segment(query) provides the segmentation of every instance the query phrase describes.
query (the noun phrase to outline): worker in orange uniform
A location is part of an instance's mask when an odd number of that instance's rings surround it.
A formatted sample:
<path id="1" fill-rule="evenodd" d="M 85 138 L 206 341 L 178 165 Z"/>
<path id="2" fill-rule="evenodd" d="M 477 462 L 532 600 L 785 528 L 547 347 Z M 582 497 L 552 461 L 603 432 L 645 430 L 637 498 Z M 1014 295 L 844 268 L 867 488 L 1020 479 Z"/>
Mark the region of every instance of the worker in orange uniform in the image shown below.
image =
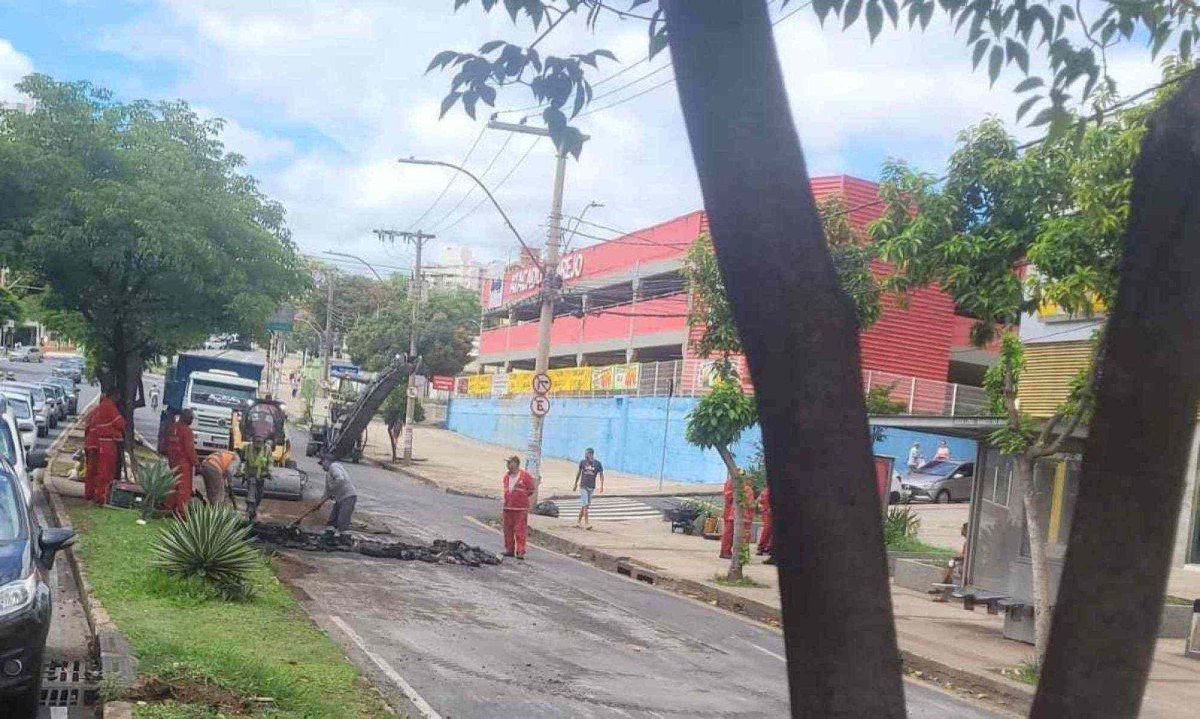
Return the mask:
<path id="1" fill-rule="evenodd" d="M 731 476 L 728 476 L 723 489 L 724 499 L 723 530 L 720 551 L 720 558 L 725 559 L 732 558 L 735 510 L 734 501 L 734 484 Z M 743 530 L 742 543 L 748 546 L 750 539 L 754 513 L 754 499 L 753 490 L 748 480 L 743 477 L 742 486 L 742 494 Z"/>
<path id="2" fill-rule="evenodd" d="M 769 555 L 764 564 L 774 564 L 773 547 L 773 522 L 770 503 L 770 487 L 766 486 L 758 496 L 758 504 L 761 521 L 761 529 L 759 537 L 757 551 L 758 555 Z"/>
<path id="3" fill-rule="evenodd" d="M 120 451 L 124 438 L 126 423 L 115 402 L 116 389 L 110 388 L 102 396 L 95 408 L 89 413 L 85 431 L 85 499 L 89 499 L 100 505 L 107 503 L 110 485 L 117 479 Z"/>
<path id="4" fill-rule="evenodd" d="M 228 487 L 230 488 L 239 463 L 238 455 L 234 451 L 223 450 L 209 454 L 200 465 L 199 470 L 204 481 L 206 501 L 211 505 L 220 505 Z"/>
<path id="5" fill-rule="evenodd" d="M 534 478 L 524 470 L 520 469 L 520 459 L 514 455 L 506 461 L 507 471 L 503 479 L 503 502 L 502 521 L 505 549 L 504 556 L 525 559 L 525 554 L 528 517 L 532 496 L 536 489 Z"/>
<path id="6" fill-rule="evenodd" d="M 192 494 L 194 473 L 199 463 L 195 448 L 194 434 L 191 427 L 194 417 L 191 409 L 184 409 L 168 431 L 167 451 L 168 463 L 176 475 L 177 479 L 173 490 L 164 504 L 165 508 L 173 510 L 176 516 L 182 519 L 186 517 L 186 508 Z"/>

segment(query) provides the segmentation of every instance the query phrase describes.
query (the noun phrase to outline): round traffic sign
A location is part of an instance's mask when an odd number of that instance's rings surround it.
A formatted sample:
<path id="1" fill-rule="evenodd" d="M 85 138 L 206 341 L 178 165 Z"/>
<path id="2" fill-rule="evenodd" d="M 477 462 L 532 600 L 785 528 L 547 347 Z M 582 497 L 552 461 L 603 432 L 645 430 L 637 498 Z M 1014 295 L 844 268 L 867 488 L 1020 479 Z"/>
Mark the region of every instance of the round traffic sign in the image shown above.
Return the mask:
<path id="1" fill-rule="evenodd" d="M 532 381 L 532 387 L 535 393 L 539 395 L 546 395 L 550 390 L 552 385 L 551 380 L 548 374 L 543 372 L 535 375 Z"/>
<path id="2" fill-rule="evenodd" d="M 543 417 L 547 415 L 550 409 L 550 400 L 545 395 L 537 395 L 532 398 L 530 405 L 531 413 L 537 417 Z"/>

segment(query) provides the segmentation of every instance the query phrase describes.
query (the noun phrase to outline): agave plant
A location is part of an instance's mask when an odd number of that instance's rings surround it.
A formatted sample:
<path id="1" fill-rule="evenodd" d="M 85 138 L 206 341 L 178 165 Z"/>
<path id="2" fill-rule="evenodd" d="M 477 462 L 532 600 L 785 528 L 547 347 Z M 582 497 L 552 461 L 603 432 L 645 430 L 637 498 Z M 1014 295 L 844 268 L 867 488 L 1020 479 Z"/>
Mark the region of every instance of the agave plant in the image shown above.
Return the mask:
<path id="1" fill-rule="evenodd" d="M 213 584 L 224 593 L 241 594 L 246 586 L 249 575 L 259 561 L 259 555 L 248 539 L 249 528 L 241 516 L 224 507 L 193 504 L 189 509 L 186 519 L 171 523 L 161 532 L 152 548 L 152 565 L 182 577 L 197 577 Z"/>
<path id="2" fill-rule="evenodd" d="M 161 506 L 173 488 L 177 478 L 166 462 L 160 459 L 140 465 L 137 477 L 144 494 L 142 512 L 143 518 L 149 518 L 153 512 Z"/>

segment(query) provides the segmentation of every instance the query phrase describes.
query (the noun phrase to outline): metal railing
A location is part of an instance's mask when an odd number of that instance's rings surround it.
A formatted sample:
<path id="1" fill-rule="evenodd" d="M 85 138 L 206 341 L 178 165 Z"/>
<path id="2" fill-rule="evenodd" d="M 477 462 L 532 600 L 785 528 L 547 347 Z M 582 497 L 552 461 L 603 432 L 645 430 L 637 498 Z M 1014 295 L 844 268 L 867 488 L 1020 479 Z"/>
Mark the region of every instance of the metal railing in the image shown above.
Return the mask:
<path id="1" fill-rule="evenodd" d="M 714 361 L 698 359 L 679 360 L 593 367 L 575 367 L 550 370 L 552 385 L 550 396 L 557 397 L 598 398 L 617 396 L 653 397 L 686 397 L 703 396 L 711 390 Z M 990 414 L 986 394 L 983 388 L 874 370 L 862 370 L 864 392 L 880 395 L 883 387 L 889 406 L 886 414 L 941 416 L 985 416 Z M 454 397 L 518 398 L 532 396 L 532 371 L 460 376 L 456 380 Z M 746 392 L 753 392 L 744 359 L 736 358 L 737 369 Z"/>

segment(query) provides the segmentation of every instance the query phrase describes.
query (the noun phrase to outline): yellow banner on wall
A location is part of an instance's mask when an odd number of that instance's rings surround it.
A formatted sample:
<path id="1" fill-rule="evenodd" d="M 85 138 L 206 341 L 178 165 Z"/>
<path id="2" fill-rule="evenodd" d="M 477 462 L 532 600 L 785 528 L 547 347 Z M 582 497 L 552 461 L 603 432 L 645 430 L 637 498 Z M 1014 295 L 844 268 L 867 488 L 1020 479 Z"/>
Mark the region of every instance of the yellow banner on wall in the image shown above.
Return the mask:
<path id="1" fill-rule="evenodd" d="M 482 374 L 480 375 L 473 375 L 467 378 L 467 394 L 471 396 L 487 396 L 491 394 L 493 376 L 489 374 Z"/>
<path id="2" fill-rule="evenodd" d="M 526 371 L 517 371 L 508 374 L 508 381 L 507 392 L 511 394 L 528 394 L 532 393 L 532 381 L 534 373 Z"/>

